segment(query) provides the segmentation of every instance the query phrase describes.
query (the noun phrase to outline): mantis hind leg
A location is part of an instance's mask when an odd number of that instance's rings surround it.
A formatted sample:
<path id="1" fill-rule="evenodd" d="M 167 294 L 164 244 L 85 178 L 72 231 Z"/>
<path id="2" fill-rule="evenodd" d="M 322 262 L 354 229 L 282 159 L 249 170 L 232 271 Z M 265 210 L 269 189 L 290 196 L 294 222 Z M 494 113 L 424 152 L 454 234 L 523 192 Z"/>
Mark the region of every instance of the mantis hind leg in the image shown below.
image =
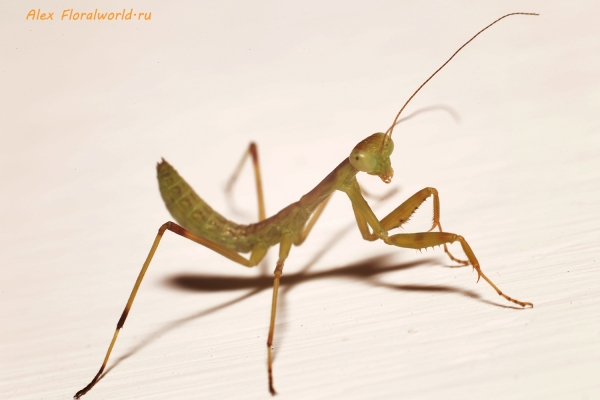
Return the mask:
<path id="1" fill-rule="evenodd" d="M 239 176 L 239 175 L 249 155 L 252 159 L 254 172 L 256 185 L 258 207 L 259 221 L 263 221 L 266 217 L 261 174 L 260 169 L 257 145 L 253 142 L 251 142 L 231 177 L 226 185 L 225 192 L 230 196 L 233 187 Z"/>
<path id="2" fill-rule="evenodd" d="M 395 245 L 401 247 L 408 248 L 421 249 L 451 243 L 458 241 L 467 257 L 469 262 L 478 273 L 478 279 L 483 278 L 498 294 L 507 300 L 523 307 L 528 306 L 533 307 L 533 303 L 520 301 L 506 295 L 482 272 L 478 261 L 470 246 L 462 236 L 446 232 L 421 232 L 423 233 L 403 234 L 397 234 L 389 237 L 389 244 Z"/>
<path id="3" fill-rule="evenodd" d="M 197 235 L 172 222 L 167 222 L 160 227 L 156 237 L 134 285 L 122 314 L 117 324 L 116 329 L 100 369 L 90 383 L 85 387 L 74 395 L 74 399 L 78 399 L 92 389 L 102 376 L 119 333 L 125 322 L 142 281 L 156 251 L 164 232 L 168 230 L 204 246 L 224 256 L 229 259 L 247 267 L 251 267 L 257 265 L 266 253 L 266 249 L 258 247 L 253 250 L 249 259 L 247 259 L 235 252 L 215 242 Z"/>

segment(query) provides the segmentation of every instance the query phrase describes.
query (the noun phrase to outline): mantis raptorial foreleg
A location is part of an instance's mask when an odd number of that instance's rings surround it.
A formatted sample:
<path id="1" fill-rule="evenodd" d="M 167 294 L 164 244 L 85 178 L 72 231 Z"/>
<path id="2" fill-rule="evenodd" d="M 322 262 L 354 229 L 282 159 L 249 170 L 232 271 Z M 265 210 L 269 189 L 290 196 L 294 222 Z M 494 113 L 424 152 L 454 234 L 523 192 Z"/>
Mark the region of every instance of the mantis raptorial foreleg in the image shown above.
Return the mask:
<path id="1" fill-rule="evenodd" d="M 81 390 L 76 393 L 74 397 L 79 398 L 90 390 L 99 380 L 106 366 L 120 330 L 123 327 L 139 288 L 147 270 L 157 249 L 164 232 L 168 230 L 204 246 L 220 254 L 229 259 L 247 267 L 252 267 L 257 265 L 265 256 L 267 249 L 257 248 L 252 252 L 249 259 L 245 258 L 234 251 L 227 248 L 222 245 L 197 235 L 182 227 L 172 222 L 167 222 L 160 227 L 147 257 L 137 278 L 126 305 L 120 318 L 108 349 L 100 369 L 91 382 Z"/>
<path id="2" fill-rule="evenodd" d="M 404 223 L 408 222 L 410 218 L 423 203 L 431 196 L 433 197 L 433 216 L 432 227 L 428 230 L 431 231 L 437 227 L 441 233 L 443 232 L 440 221 L 440 205 L 438 192 L 435 188 L 427 187 L 414 194 L 380 221 L 382 226 L 386 231 L 396 228 L 401 227 Z M 353 208 L 356 220 L 363 239 L 373 241 L 379 238 L 375 233 L 370 232 L 366 220 L 353 204 Z M 443 245 L 444 250 L 450 259 L 463 265 L 469 265 L 469 261 L 461 260 L 454 257 L 449 251 L 446 244 Z"/>
<path id="3" fill-rule="evenodd" d="M 491 285 L 498 294 L 507 300 L 523 307 L 528 306 L 533 307 L 533 304 L 529 302 L 522 302 L 508 296 L 501 291 L 481 270 L 479 263 L 472 250 L 466 241 L 462 236 L 456 234 L 444 232 L 421 232 L 423 233 L 403 234 L 397 234 L 389 237 L 390 244 L 401 247 L 419 249 L 452 243 L 458 241 L 461 245 L 463 250 L 467 256 L 469 262 L 478 273 L 478 282 L 480 277 Z"/>
<path id="4" fill-rule="evenodd" d="M 388 244 L 406 248 L 420 249 L 438 246 L 442 246 L 451 259 L 465 265 L 471 264 L 478 274 L 478 282 L 481 277 L 492 286 L 496 292 L 507 300 L 522 306 L 534 306 L 529 302 L 522 302 L 506 295 L 482 272 L 478 261 L 474 253 L 464 238 L 456 234 L 443 232 L 439 221 L 440 215 L 439 208 L 439 198 L 437 190 L 433 188 L 426 188 L 416 193 L 380 221 L 376 217 L 367 203 L 362 196 L 357 181 L 346 190 L 352 204 L 358 227 L 364 239 L 371 241 L 381 238 Z M 429 196 L 433 196 L 434 208 L 433 224 L 429 231 L 420 233 L 388 235 L 389 230 L 399 227 L 406 222 L 417 209 Z M 460 243 L 468 261 L 458 260 L 449 253 L 446 246 L 456 241 Z M 441 232 L 430 232 L 437 227 Z M 374 231 L 370 233 L 369 224 Z"/>
<path id="5" fill-rule="evenodd" d="M 432 225 L 428 232 L 430 232 L 437 227 L 441 233 L 443 230 L 440 221 L 440 204 L 438 191 L 435 188 L 427 187 L 414 194 L 393 211 L 381 220 L 382 225 L 387 231 L 401 226 L 408 221 L 414 212 L 431 196 L 433 197 L 433 216 Z M 469 265 L 469 261 L 457 259 L 449 252 L 446 244 L 444 242 L 443 247 L 445 252 L 452 261 L 465 265 Z"/>

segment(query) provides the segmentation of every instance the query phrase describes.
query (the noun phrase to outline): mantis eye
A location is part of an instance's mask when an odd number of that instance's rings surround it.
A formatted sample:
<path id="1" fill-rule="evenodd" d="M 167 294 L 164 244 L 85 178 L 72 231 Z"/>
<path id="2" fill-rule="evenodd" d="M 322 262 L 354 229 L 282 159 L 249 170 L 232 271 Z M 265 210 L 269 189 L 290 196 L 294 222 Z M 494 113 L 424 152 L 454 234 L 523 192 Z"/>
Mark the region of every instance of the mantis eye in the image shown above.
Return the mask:
<path id="1" fill-rule="evenodd" d="M 370 153 L 359 150 L 353 150 L 349 158 L 351 165 L 355 168 L 360 171 L 369 173 L 373 171 L 377 165 L 377 161 L 374 155 Z"/>

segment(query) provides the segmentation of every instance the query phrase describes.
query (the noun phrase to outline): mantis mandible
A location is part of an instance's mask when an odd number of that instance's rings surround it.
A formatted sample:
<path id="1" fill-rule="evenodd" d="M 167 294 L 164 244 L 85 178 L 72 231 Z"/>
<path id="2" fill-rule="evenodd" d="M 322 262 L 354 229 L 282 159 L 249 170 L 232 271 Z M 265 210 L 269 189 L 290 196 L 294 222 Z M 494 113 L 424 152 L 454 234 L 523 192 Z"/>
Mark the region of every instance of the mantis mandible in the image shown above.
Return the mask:
<path id="1" fill-rule="evenodd" d="M 160 227 L 123 311 L 100 369 L 91 382 L 73 397 L 79 398 L 90 390 L 98 381 L 104 371 L 118 335 L 125 322 L 141 283 L 164 233 L 168 230 L 204 246 L 245 267 L 253 267 L 259 264 L 271 246 L 279 245 L 279 256 L 275 268 L 269 331 L 267 340 L 269 392 L 276 395 L 273 382 L 272 351 L 279 285 L 285 262 L 293 245 L 298 246 L 304 242 L 334 192 L 341 191 L 349 197 L 358 227 L 363 239 L 370 241 L 382 240 L 386 244 L 405 248 L 420 249 L 441 245 L 451 260 L 463 265 L 471 265 L 478 275 L 477 282 L 481 277 L 501 296 L 507 300 L 523 307 L 534 307 L 532 303 L 519 301 L 503 293 L 482 271 L 475 254 L 463 236 L 443 231 L 440 221 L 440 205 L 438 193 L 435 188 L 428 187 L 417 192 L 381 220 L 377 218 L 362 194 L 355 176 L 360 172 L 378 176 L 384 183 L 389 183 L 394 175 L 390 159 L 394 147 L 392 133 L 404 109 L 417 93 L 468 44 L 484 31 L 504 18 L 514 15 L 539 15 L 534 13 L 512 13 L 503 16 L 485 27 L 465 43 L 440 67 L 420 85 L 404 104 L 385 133 L 375 133 L 357 144 L 348 156 L 312 190 L 271 217 L 266 218 L 256 146 L 252 142 L 233 177 L 234 180 L 248 155 L 252 157 L 258 194 L 259 222 L 247 225 L 240 225 L 226 219 L 215 211 L 199 197 L 170 164 L 163 159 L 157 166 L 159 189 L 168 210 L 177 223 L 167 222 Z M 390 236 L 390 231 L 403 225 L 417 209 L 423 203 L 431 196 L 433 200 L 433 224 L 427 232 L 394 234 Z M 468 260 L 457 259 L 447 250 L 447 244 L 459 242 Z M 248 258 L 239 253 L 250 253 Z"/>

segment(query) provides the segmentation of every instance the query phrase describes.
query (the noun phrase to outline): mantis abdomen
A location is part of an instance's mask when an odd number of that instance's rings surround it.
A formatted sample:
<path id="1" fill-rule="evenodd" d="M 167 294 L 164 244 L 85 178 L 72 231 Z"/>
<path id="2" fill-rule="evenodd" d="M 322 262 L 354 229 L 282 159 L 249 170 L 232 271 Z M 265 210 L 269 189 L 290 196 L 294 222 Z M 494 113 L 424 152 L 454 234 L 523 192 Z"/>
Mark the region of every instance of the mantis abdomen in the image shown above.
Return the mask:
<path id="1" fill-rule="evenodd" d="M 237 252 L 247 253 L 253 249 L 255 242 L 253 235 L 248 235 L 248 226 L 237 224 L 228 220 L 210 207 L 206 202 L 199 197 L 191 187 L 164 158 L 157 166 L 157 175 L 161 195 L 170 213 L 178 224 L 192 232 L 222 245 Z"/>

